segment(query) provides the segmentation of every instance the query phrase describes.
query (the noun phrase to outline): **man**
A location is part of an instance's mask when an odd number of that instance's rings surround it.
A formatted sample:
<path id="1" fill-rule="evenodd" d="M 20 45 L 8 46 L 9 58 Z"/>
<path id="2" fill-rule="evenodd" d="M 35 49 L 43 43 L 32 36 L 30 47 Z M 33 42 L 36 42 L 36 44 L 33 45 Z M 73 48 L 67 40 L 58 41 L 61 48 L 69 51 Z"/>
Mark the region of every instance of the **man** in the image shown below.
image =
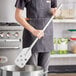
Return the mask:
<path id="1" fill-rule="evenodd" d="M 17 0 L 15 6 L 16 7 L 15 16 L 16 20 L 25 28 L 23 32 L 23 48 L 29 47 L 35 39 L 37 36 L 39 39 L 38 41 L 32 49 L 32 56 L 27 63 L 27 64 L 36 65 L 43 67 L 44 71 L 48 71 L 49 62 L 50 58 L 49 59 L 50 53 L 50 51 L 53 50 L 53 28 L 52 21 L 45 31 L 44 33 L 42 30 L 45 26 L 53 14 L 55 13 L 57 5 L 57 1 L 55 0 Z M 27 19 L 23 18 L 22 13 L 25 7 L 26 7 L 27 15 Z M 45 76 L 47 75 L 46 73 Z"/>

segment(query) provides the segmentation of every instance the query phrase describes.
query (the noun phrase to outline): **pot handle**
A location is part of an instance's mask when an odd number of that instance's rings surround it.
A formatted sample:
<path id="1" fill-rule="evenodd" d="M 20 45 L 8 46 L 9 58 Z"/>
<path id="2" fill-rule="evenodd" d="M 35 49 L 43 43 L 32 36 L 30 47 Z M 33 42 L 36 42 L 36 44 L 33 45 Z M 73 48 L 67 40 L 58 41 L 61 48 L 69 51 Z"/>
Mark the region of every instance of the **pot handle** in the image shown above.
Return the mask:
<path id="1" fill-rule="evenodd" d="M 49 73 L 47 72 L 49 71 L 45 71 L 45 72 L 42 73 L 44 74 Z"/>
<path id="2" fill-rule="evenodd" d="M 2 71 L 0 67 L 0 76 L 2 76 Z"/>
<path id="3" fill-rule="evenodd" d="M 43 76 L 49 72 L 47 71 L 40 73 L 39 76 Z"/>

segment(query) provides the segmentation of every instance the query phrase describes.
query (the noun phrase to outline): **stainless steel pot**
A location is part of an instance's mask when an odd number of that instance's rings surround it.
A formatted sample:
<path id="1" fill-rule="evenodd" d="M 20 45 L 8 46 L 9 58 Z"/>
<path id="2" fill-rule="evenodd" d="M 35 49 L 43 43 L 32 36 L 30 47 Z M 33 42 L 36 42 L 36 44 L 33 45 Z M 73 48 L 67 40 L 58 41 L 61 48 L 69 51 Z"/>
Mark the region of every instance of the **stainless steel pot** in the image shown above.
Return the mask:
<path id="1" fill-rule="evenodd" d="M 43 76 L 44 75 L 43 68 L 39 66 L 27 65 L 26 64 L 24 68 L 20 68 L 14 65 L 8 65 L 6 66 L 0 67 L 0 76 Z"/>

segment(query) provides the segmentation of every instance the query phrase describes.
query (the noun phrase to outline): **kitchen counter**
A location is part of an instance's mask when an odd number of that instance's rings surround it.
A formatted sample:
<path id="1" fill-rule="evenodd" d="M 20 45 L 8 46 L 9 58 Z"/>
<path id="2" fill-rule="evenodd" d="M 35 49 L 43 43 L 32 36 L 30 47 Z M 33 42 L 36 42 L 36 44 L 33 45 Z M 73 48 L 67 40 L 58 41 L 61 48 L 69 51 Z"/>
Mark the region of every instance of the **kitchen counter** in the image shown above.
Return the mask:
<path id="1" fill-rule="evenodd" d="M 49 73 L 49 75 L 47 76 L 76 76 L 76 73 Z"/>
<path id="2" fill-rule="evenodd" d="M 53 19 L 53 22 L 56 23 L 76 23 L 76 19 Z"/>

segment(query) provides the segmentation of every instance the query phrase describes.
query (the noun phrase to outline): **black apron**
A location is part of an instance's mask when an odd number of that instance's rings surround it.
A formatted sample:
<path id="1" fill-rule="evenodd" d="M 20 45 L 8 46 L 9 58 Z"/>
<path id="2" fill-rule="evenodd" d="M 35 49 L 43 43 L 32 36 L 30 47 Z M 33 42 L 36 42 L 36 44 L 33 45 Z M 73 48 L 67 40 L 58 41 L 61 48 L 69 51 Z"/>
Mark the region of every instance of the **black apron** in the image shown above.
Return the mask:
<path id="1" fill-rule="evenodd" d="M 51 7 L 51 0 L 29 0 L 28 4 L 26 6 L 27 13 L 27 17 L 31 19 L 27 22 L 37 29 L 41 30 L 40 29 L 42 30 L 45 26 L 51 17 L 50 11 Z M 47 28 L 44 33 L 45 33 L 44 37 L 38 40 L 38 41 L 32 49 L 32 52 L 48 52 L 52 50 L 53 50 L 53 28 L 52 21 L 49 26 Z M 29 47 L 35 39 L 36 37 L 33 36 L 30 32 L 25 29 L 24 28 L 23 35 L 23 48 Z"/>

